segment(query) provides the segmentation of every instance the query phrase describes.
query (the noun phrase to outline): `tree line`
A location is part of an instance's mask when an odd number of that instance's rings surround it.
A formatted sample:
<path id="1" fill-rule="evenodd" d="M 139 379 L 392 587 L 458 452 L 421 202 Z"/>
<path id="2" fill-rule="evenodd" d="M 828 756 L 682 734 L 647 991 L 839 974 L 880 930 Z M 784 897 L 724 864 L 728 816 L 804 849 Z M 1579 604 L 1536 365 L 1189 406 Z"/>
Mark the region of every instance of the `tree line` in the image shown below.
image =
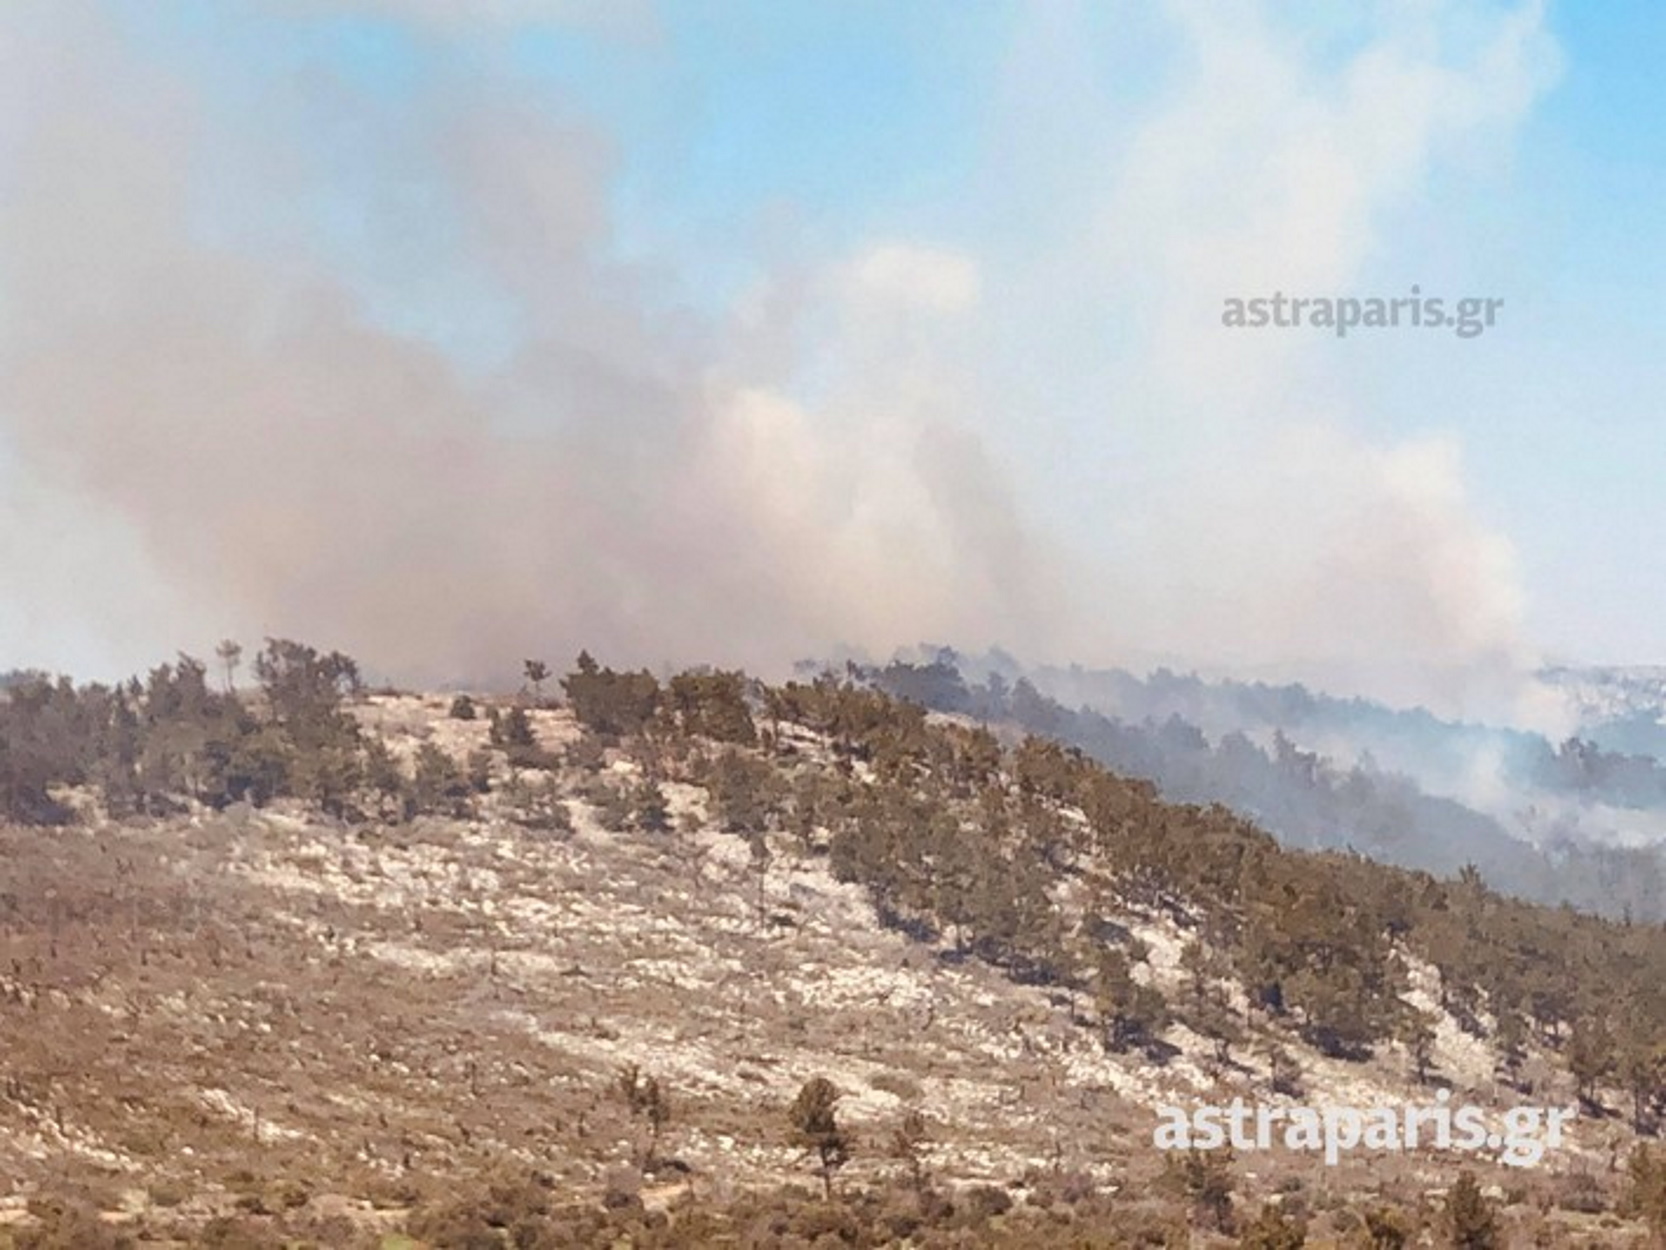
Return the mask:
<path id="1" fill-rule="evenodd" d="M 523 704 L 488 708 L 489 748 L 458 761 L 426 742 L 408 767 L 359 726 L 349 705 L 363 684 L 350 657 L 271 639 L 254 659 L 255 687 L 244 692 L 187 656 L 115 688 L 30 677 L 0 695 L 0 815 L 13 822 L 49 824 L 73 819 L 63 787 L 91 787 L 114 815 L 164 815 L 192 801 L 215 807 L 291 796 L 341 820 L 398 821 L 425 810 L 465 818 L 488 791 L 506 791 L 531 822 L 559 830 L 568 820 L 557 768 L 593 769 L 606 749 L 629 751 L 644 765 L 630 790 L 599 782 L 609 821 L 658 836 L 676 836 L 659 782 L 672 777 L 706 787 L 711 820 L 748 841 L 761 886 L 783 845 L 826 860 L 835 876 L 862 884 L 882 922 L 1057 990 L 1109 1048 L 1163 1055 L 1165 1030 L 1177 1019 L 1212 1041 L 1221 1060 L 1277 1022 L 1332 1056 L 1361 1057 L 1392 1040 L 1403 1043 L 1426 1078 L 1430 1021 L 1406 1007 L 1406 954 L 1438 969 L 1444 1008 L 1500 1053 L 1500 1080 L 1519 1081 L 1530 1040 L 1559 1057 L 1592 1108 L 1618 1089 L 1637 1128 L 1652 1131 L 1666 1102 L 1666 932 L 1521 901 L 1496 892 L 1471 865 L 1450 877 L 1377 863 L 1352 852 L 1293 850 L 1226 806 L 1167 802 L 1150 781 L 1120 775 L 1058 739 L 946 720 L 851 673 L 769 686 L 732 671 L 690 670 L 662 682 L 646 671 L 614 671 L 584 653 L 560 682 L 566 704 L 588 734 L 559 756 L 539 744 Z M 1188 935 L 1185 992 L 1164 996 L 1141 970 L 1149 954 L 1122 922 L 1130 913 L 1170 916 Z M 1231 1005 L 1221 987 L 1234 980 L 1247 991 L 1249 1014 Z M 475 702 L 460 696 L 451 715 L 479 716 Z"/>

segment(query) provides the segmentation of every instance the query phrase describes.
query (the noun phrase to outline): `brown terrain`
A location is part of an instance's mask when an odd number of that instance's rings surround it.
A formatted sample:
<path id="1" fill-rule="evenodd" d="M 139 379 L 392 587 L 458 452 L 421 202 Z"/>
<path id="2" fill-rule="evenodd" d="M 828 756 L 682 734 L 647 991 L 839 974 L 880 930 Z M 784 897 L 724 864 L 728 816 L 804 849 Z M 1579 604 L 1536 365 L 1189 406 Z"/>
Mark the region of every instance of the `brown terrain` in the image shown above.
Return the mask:
<path id="1" fill-rule="evenodd" d="M 818 1173 L 790 1137 L 786 1109 L 809 1077 L 829 1077 L 855 1144 L 835 1194 L 905 1190 L 915 1168 L 945 1195 L 970 1195 L 984 1222 L 948 1244 L 988 1244 L 1023 1211 L 1099 1205 L 1098 1244 L 1241 1244 L 1188 1225 L 1171 1163 L 1150 1146 L 1159 1102 L 1280 1101 L 1253 1041 L 1223 1065 L 1205 1039 L 1172 1025 L 1168 1063 L 1107 1051 L 1071 997 L 879 926 L 864 891 L 776 835 L 762 875 L 747 840 L 711 828 L 703 789 L 667 781 L 671 832 L 609 829 L 593 797 L 609 783 L 627 784 L 640 765 L 615 748 L 588 769 L 567 764 L 555 772 L 572 829 L 538 829 L 514 819 L 496 787 L 471 818 L 350 826 L 282 804 L 113 824 L 90 806 L 81 825 L 0 832 L 0 1246 L 138 1243 L 355 1246 L 476 1245 L 432 1214 L 473 1195 L 537 1191 L 536 1208 L 625 1212 L 643 1232 L 556 1226 L 544 1241 L 515 1240 L 512 1218 L 484 1221 L 502 1244 L 709 1244 L 690 1212 L 729 1209 L 790 1186 L 797 1202 L 821 1201 Z M 1230 1166 L 1240 1211 L 1285 1201 L 1313 1216 L 1307 1245 L 1372 1245 L 1354 1212 L 1386 1200 L 1422 1222 L 1408 1244 L 1436 1244 L 1439 1202 L 1462 1166 L 1473 1167 L 1516 1245 L 1643 1245 L 1643 1224 L 1615 1214 L 1628 1140 L 1615 1119 L 1575 1123 L 1572 1141 L 1529 1170 L 1439 1152 L 1352 1154 L 1332 1169 L 1310 1154 L 1241 1154 Z M 445 698 L 381 695 L 361 700 L 354 713 L 404 761 L 427 741 L 458 758 L 486 746 L 487 723 L 447 718 Z M 1309 1105 L 1428 1102 L 1397 1047 L 1361 1064 L 1329 1060 L 1291 1040 Z M 1432 1070 L 1470 1102 L 1523 1101 L 1493 1082 L 1494 1056 L 1439 1011 L 1433 970 L 1411 966 L 1412 996 L 1438 1016 Z M 1178 987 L 1182 920 L 1131 913 L 1121 919 L 1146 942 L 1152 983 Z M 633 1065 L 661 1083 L 672 1110 L 658 1137 L 618 1092 L 619 1075 Z M 782 1230 L 708 1234 L 713 1244 L 848 1244 L 839 1229 Z M 559 752 L 583 736 L 568 712 L 531 712 L 540 745 Z M 926 1133 L 911 1156 L 892 1141 L 910 1110 L 924 1113 Z M 1571 1103 L 1571 1088 L 1533 1059 L 1544 1105 Z M 816 737 L 788 726 L 804 759 L 816 759 Z"/>

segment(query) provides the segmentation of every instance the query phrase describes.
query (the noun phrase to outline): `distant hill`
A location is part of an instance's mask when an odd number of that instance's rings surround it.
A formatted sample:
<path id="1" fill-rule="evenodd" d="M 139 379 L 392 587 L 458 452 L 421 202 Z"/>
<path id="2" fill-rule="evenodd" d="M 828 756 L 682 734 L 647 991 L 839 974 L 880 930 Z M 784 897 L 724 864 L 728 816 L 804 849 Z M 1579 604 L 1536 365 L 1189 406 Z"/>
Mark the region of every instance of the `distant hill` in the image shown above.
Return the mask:
<path id="1" fill-rule="evenodd" d="M 1536 901 L 1571 905 L 1615 918 L 1666 920 L 1666 870 L 1659 843 L 1666 834 L 1666 769 L 1652 757 L 1619 755 L 1577 738 L 1555 745 L 1534 732 L 1444 721 L 1421 709 L 1403 710 L 1311 692 L 1302 686 L 1214 681 L 1160 670 L 1143 678 L 1119 670 L 1027 669 L 1003 653 L 967 658 L 945 648 L 921 647 L 886 666 L 851 666 L 877 687 L 943 712 L 962 712 L 1063 738 L 1116 771 L 1151 780 L 1173 801 L 1225 804 L 1261 824 L 1290 846 L 1358 851 L 1383 862 L 1450 875 L 1469 862 L 1497 889 Z"/>

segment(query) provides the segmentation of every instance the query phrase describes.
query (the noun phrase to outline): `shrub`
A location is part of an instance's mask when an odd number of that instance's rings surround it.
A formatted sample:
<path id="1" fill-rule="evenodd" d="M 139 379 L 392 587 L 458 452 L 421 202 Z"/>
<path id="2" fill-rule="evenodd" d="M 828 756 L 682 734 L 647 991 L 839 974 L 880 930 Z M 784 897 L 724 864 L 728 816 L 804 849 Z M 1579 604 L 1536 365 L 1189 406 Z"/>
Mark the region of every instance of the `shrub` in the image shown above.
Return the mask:
<path id="1" fill-rule="evenodd" d="M 1463 1170 L 1447 1195 L 1444 1212 L 1447 1233 L 1455 1250 L 1497 1250 L 1503 1243 L 1493 1208 L 1481 1192 L 1473 1173 Z"/>
<path id="2" fill-rule="evenodd" d="M 835 1086 L 825 1077 L 810 1078 L 800 1090 L 789 1111 L 792 1144 L 811 1152 L 816 1156 L 826 1198 L 831 1199 L 832 1175 L 849 1161 L 852 1142 L 850 1137 L 837 1123 L 836 1110 L 840 1095 Z"/>
<path id="3" fill-rule="evenodd" d="M 39 1222 L 33 1227 L 20 1228 L 13 1235 L 16 1250 L 131 1250 L 135 1243 L 131 1237 L 103 1221 L 96 1210 L 86 1204 L 52 1199 L 32 1199 L 29 1204 L 29 1212 Z"/>
<path id="4" fill-rule="evenodd" d="M 1244 1250 L 1300 1250 L 1307 1242 L 1305 1224 L 1289 1216 L 1276 1205 L 1268 1204 L 1262 1207 L 1255 1221 L 1245 1228 L 1238 1244 Z"/>

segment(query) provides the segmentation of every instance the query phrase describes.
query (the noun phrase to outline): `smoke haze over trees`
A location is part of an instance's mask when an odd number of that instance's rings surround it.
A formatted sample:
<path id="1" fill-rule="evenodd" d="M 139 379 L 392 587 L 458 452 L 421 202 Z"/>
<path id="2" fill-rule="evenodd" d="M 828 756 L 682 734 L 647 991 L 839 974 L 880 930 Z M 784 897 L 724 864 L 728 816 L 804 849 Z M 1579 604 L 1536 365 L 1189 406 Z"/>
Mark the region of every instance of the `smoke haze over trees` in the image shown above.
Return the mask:
<path id="1" fill-rule="evenodd" d="M 559 6 L 350 5 L 371 51 L 336 48 L 329 3 L 212 6 L 195 29 L 168 9 L 97 0 L 20 0 L 0 34 L 1 291 L 21 315 L 0 320 L 0 471 L 8 474 L 0 552 L 22 603 L 51 603 L 68 630 L 0 604 L 3 662 L 121 673 L 206 627 L 198 652 L 224 634 L 329 636 L 414 684 L 488 678 L 505 657 L 604 639 L 631 665 L 705 661 L 779 673 L 796 656 L 925 636 L 1104 663 L 1162 648 L 1460 708 L 1516 708 L 1533 662 L 1512 545 L 1472 515 L 1459 437 L 1363 434 L 1350 405 L 1370 393 L 1288 342 L 1244 355 L 1186 310 L 1218 286 L 1343 277 L 1363 267 L 1370 221 L 1455 161 L 1453 143 L 1507 134 L 1555 76 L 1551 36 L 1531 13 L 1466 27 L 1457 65 L 1433 64 L 1446 16 L 1383 11 L 1369 51 L 1332 65 L 1265 15 L 1230 31 L 1200 12 L 1176 12 L 1161 47 L 1207 63 L 1252 45 L 1287 89 L 1219 110 L 1213 81 L 1187 73 L 1141 125 L 1101 117 L 1123 159 L 1106 178 L 1100 154 L 1045 152 L 990 123 L 986 169 L 948 198 L 1024 226 L 960 247 L 892 212 L 862 231 L 815 229 L 815 204 L 767 199 L 722 220 L 726 251 L 716 257 L 678 237 L 663 204 L 642 203 L 641 136 L 570 84 L 521 71 L 515 36 L 547 27 L 641 82 L 677 82 L 679 43 L 645 37 L 656 21 L 592 22 Z M 1335 102 L 1344 119 L 1320 196 L 1292 139 L 1305 99 Z M 1050 74 L 1033 107 L 1075 120 L 1106 105 L 1095 86 Z M 1013 57 L 1073 42 L 1038 13 L 1019 22 Z M 1132 294 L 1150 319 L 1136 334 L 1102 328 Z M 1338 402 L 1292 412 L 1279 399 L 1311 381 Z M 1373 126 L 1392 113 L 1400 142 L 1371 161 Z M 1266 178 L 1233 181 L 1246 143 Z M 1059 327 L 1061 274 L 1081 317 Z M 984 56 L 975 72 L 999 77 L 1006 57 Z M 1245 207 L 1302 204 L 1263 219 Z M 1040 220 L 1066 204 L 1082 221 Z M 1255 224 L 1226 231 L 1214 211 Z M 1176 136 L 1196 159 L 1175 167 Z"/>
<path id="2" fill-rule="evenodd" d="M 1338 699 L 1295 686 L 1217 682 L 1161 670 L 1143 679 L 1123 671 L 1025 669 L 1004 652 L 974 658 L 929 646 L 883 667 L 857 668 L 884 690 L 940 711 L 1002 721 L 1069 741 L 1117 772 L 1152 780 L 1174 802 L 1223 803 L 1277 834 L 1289 846 L 1350 850 L 1383 861 L 1450 875 L 1473 863 L 1493 887 L 1542 902 L 1567 902 L 1605 914 L 1655 920 L 1666 917 L 1666 767 L 1653 757 L 1620 754 L 1577 736 L 1557 744 L 1525 731 L 1443 722 L 1422 709 L 1403 712 L 1359 699 Z"/>

